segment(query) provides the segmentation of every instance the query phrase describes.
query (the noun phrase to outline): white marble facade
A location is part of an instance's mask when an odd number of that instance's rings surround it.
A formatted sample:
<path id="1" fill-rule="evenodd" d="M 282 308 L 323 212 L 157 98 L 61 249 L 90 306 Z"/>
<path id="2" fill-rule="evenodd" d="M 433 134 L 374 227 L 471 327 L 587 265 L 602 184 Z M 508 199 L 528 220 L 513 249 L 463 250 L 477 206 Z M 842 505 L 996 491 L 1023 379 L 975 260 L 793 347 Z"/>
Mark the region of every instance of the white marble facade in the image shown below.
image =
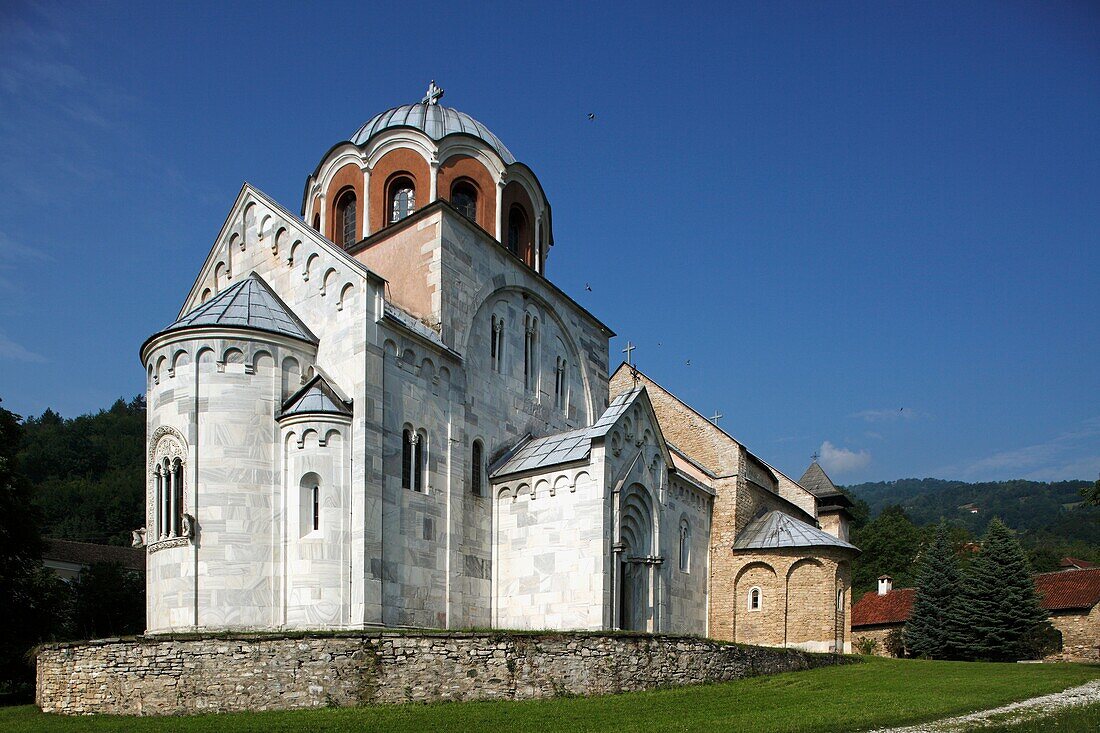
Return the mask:
<path id="1" fill-rule="evenodd" d="M 385 626 L 441 628 L 628 629 L 704 635 L 708 633 L 708 575 L 714 488 L 690 471 L 676 468 L 644 385 L 609 400 L 609 328 L 547 280 L 545 269 L 550 244 L 549 207 L 536 178 L 490 135 L 372 123 L 369 137 L 335 146 L 309 178 L 300 218 L 249 185 L 243 186 L 174 324 L 145 341 L 141 354 L 148 376 L 149 490 L 144 540 L 148 553 L 148 632 L 215 629 L 331 629 Z M 430 194 L 411 216 L 371 231 L 372 187 L 393 151 L 413 152 L 431 174 Z M 481 160 L 494 184 L 496 232 L 468 220 L 435 186 L 451 155 Z M 349 167 L 363 199 L 355 246 L 339 246 L 318 232 L 334 214 L 325 196 Z M 523 188 L 537 227 L 527 263 L 502 243 L 511 237 L 500 209 L 515 185 Z"/>

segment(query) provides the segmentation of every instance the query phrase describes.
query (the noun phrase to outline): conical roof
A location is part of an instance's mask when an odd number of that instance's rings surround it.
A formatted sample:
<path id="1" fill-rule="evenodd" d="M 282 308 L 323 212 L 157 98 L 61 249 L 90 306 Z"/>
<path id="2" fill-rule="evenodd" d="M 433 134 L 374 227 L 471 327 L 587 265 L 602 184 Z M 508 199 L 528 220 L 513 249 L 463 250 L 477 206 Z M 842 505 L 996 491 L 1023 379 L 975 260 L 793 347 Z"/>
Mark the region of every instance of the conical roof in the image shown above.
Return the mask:
<path id="1" fill-rule="evenodd" d="M 352 414 L 350 408 L 320 374 L 318 374 L 284 402 L 280 418 L 288 417 L 293 415 L 314 414 L 334 414 L 348 416 Z"/>
<path id="2" fill-rule="evenodd" d="M 830 498 L 843 495 L 827 475 L 815 459 L 797 482 L 819 499 Z"/>
<path id="3" fill-rule="evenodd" d="M 733 546 L 733 550 L 815 547 L 821 546 L 842 548 L 858 552 L 858 548 L 824 531 L 776 510 L 771 510 L 749 523 L 738 535 Z"/>
<path id="4" fill-rule="evenodd" d="M 319 340 L 309 329 L 271 289 L 259 275 L 254 272 L 230 286 L 206 302 L 191 310 L 165 329 L 162 333 L 197 327 L 248 328 L 282 335 L 316 344 Z"/>

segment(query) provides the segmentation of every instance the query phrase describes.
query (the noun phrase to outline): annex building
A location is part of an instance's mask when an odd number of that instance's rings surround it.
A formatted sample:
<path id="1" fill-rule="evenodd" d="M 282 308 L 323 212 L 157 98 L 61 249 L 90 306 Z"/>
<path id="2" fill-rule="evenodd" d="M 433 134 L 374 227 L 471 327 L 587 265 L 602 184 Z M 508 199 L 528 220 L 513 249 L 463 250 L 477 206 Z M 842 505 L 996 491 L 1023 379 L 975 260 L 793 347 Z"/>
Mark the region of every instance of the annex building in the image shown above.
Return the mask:
<path id="1" fill-rule="evenodd" d="M 847 501 L 815 462 L 800 481 L 791 480 L 634 366 L 609 362 L 610 328 L 552 283 L 547 270 L 555 242 L 551 207 L 536 174 L 475 118 L 439 104 L 442 91 L 433 83 L 422 101 L 385 110 L 327 151 L 305 181 L 299 213 L 291 213 L 251 185 L 244 185 L 174 321 L 142 344 L 141 358 L 148 377 L 148 493 L 146 527 L 135 534 L 147 551 L 148 631 L 354 629 L 381 627 L 630 630 L 683 634 L 821 651 L 850 651 L 850 561 L 858 551 L 847 540 Z"/>

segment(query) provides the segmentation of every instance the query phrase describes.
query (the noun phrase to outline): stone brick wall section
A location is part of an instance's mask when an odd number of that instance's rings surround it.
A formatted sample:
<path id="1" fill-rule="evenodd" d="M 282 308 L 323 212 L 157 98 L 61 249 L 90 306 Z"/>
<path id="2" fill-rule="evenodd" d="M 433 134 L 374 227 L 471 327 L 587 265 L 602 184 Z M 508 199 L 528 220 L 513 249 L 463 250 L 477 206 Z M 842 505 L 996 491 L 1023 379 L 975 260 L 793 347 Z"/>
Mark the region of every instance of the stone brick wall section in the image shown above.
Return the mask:
<path id="1" fill-rule="evenodd" d="M 722 681 L 849 662 L 851 658 L 798 651 L 726 644 L 691 637 L 609 634 L 404 633 L 385 632 L 326 635 L 221 635 L 178 637 L 142 637 L 44 646 L 38 651 L 36 704 L 49 713 L 158 715 L 286 709 L 389 703 L 542 698 L 570 695 L 596 695 Z"/>

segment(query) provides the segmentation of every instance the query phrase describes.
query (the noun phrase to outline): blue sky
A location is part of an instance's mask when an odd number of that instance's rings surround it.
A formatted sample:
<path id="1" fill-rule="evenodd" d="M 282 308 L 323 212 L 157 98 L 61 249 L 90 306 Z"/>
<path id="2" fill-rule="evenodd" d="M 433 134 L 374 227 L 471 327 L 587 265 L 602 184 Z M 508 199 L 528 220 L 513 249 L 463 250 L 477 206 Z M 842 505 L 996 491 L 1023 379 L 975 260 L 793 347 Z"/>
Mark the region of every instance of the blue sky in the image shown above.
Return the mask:
<path id="1" fill-rule="evenodd" d="M 34 415 L 49 406 L 71 417 L 145 388 L 136 350 L 144 338 L 172 320 L 244 179 L 297 212 L 304 180 L 324 152 L 378 111 L 419 99 L 432 77 L 447 90 L 444 101 L 482 120 L 539 176 L 554 208 L 556 243 L 547 266 L 549 277 L 615 329 L 614 355 L 631 339 L 640 368 L 708 415 L 721 410 L 721 425 L 778 468 L 798 477 L 816 450 L 837 482 L 932 476 L 970 480 L 1096 478 L 1100 462 L 1100 6 L 1084 2 L 646 4 L 523 8 L 521 3 L 134 4 L 5 2 L 0 9 L 0 394 L 9 410 Z"/>

